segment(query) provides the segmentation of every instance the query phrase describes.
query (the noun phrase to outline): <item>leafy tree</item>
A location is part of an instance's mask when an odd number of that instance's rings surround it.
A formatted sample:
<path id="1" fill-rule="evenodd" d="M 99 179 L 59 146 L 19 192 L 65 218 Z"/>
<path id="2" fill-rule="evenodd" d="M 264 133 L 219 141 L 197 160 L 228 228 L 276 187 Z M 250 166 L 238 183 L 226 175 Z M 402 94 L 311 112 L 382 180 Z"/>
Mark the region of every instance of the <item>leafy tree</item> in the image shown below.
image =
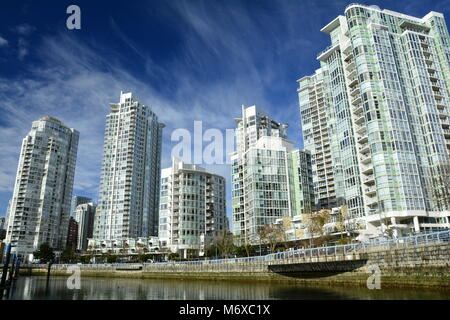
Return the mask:
<path id="1" fill-rule="evenodd" d="M 168 259 L 171 261 L 178 260 L 180 257 L 179 253 L 171 253 L 168 255 Z"/>
<path id="2" fill-rule="evenodd" d="M 34 258 L 39 259 L 42 261 L 40 262 L 46 263 L 54 260 L 55 258 L 55 254 L 53 250 L 54 249 L 50 247 L 48 243 L 42 243 L 37 251 L 34 251 L 33 254 Z"/>
<path id="3" fill-rule="evenodd" d="M 106 257 L 107 264 L 108 263 L 116 263 L 117 261 L 117 257 L 116 255 L 108 254 Z"/>
<path id="4" fill-rule="evenodd" d="M 346 236 L 347 237 L 343 237 L 338 241 L 336 243 L 337 245 L 341 245 L 350 244 L 352 239 L 351 238 Z"/>
<path id="5" fill-rule="evenodd" d="M 91 259 L 92 259 L 92 255 L 84 255 L 80 256 L 80 262 L 85 264 L 90 263 Z"/>
<path id="6" fill-rule="evenodd" d="M 205 256 L 208 257 L 216 257 L 218 255 L 219 251 L 219 249 L 217 245 L 216 244 L 212 244 L 206 248 L 205 251 Z"/>
<path id="7" fill-rule="evenodd" d="M 252 256 L 254 256 L 256 253 L 256 248 L 255 246 L 248 243 L 244 243 L 246 244 L 243 244 L 244 249 L 247 254 L 247 257 Z"/>
<path id="8" fill-rule="evenodd" d="M 61 262 L 66 263 L 74 263 L 79 261 L 78 257 L 75 253 L 73 248 L 70 245 L 68 248 L 67 246 L 61 254 L 60 258 Z"/>
<path id="9" fill-rule="evenodd" d="M 145 262 L 153 257 L 152 256 L 151 254 L 140 254 L 139 256 L 138 254 L 138 259 L 136 259 L 140 262 Z"/>
<path id="10" fill-rule="evenodd" d="M 254 256 L 256 253 L 256 247 L 251 245 L 247 243 L 245 244 L 240 245 L 242 246 L 235 246 L 234 251 L 235 255 L 239 257 L 245 257 Z"/>

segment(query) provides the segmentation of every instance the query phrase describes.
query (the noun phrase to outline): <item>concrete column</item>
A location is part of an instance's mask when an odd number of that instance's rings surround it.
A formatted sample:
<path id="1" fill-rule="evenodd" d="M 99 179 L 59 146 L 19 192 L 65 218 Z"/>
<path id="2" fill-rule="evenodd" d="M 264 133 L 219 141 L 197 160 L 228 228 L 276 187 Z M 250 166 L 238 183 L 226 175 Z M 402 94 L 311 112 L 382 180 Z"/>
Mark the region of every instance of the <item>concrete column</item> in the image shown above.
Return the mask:
<path id="1" fill-rule="evenodd" d="M 383 222 L 381 222 L 380 227 L 381 234 L 384 234 L 387 228 L 386 224 Z"/>
<path id="2" fill-rule="evenodd" d="M 420 232 L 420 229 L 418 216 L 414 216 L 413 219 L 414 226 L 415 232 Z"/>
<path id="3" fill-rule="evenodd" d="M 391 222 L 392 225 L 396 225 L 396 218 L 394 217 L 392 217 L 390 218 Z"/>
<path id="4" fill-rule="evenodd" d="M 399 229 L 395 228 L 394 227 L 393 232 L 392 234 L 393 238 L 397 238 L 398 236 L 398 230 Z"/>
<path id="5" fill-rule="evenodd" d="M 396 226 L 396 219 L 395 217 L 391 217 L 391 225 L 393 230 L 392 233 L 393 238 L 397 238 L 398 236 L 398 230 Z"/>

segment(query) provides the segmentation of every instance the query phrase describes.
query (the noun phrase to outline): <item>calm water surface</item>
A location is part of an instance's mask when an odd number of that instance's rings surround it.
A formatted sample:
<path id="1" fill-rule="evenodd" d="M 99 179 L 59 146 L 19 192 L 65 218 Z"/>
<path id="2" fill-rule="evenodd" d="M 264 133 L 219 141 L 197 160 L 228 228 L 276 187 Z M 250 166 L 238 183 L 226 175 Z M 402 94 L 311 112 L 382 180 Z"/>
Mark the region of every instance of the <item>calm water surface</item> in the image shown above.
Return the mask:
<path id="1" fill-rule="evenodd" d="M 173 280 L 111 279 L 82 277 L 80 290 L 69 290 L 66 285 L 67 277 L 52 277 L 47 284 L 46 277 L 35 276 L 31 277 L 21 276 L 2 299 L 21 300 L 47 299 L 58 300 L 172 300 L 233 300 L 298 299 L 302 300 L 315 299 L 439 299 L 450 300 L 450 291 L 442 291 L 419 289 L 388 289 L 383 287 L 379 290 L 370 290 L 365 288 L 355 287 L 307 287 L 303 285 L 274 283 L 209 281 Z"/>

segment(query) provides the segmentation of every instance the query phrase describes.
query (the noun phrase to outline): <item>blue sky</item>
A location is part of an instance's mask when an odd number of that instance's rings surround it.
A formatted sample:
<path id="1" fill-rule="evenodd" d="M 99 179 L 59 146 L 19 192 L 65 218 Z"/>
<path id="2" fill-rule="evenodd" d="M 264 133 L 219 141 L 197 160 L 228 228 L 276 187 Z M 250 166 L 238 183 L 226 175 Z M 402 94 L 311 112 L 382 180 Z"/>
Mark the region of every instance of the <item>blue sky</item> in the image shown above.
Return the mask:
<path id="1" fill-rule="evenodd" d="M 169 141 L 172 130 L 179 128 L 193 130 L 193 120 L 203 120 L 203 129 L 216 128 L 223 130 L 234 127 L 234 118 L 239 116 L 241 105 L 257 105 L 281 122 L 289 123 L 288 135 L 297 147 L 302 147 L 296 80 L 313 72 L 319 66 L 315 56 L 329 44 L 329 37 L 318 30 L 343 12 L 349 1 L 299 0 L 249 0 L 91 1 L 37 0 L 32 1 L 0 0 L 0 216 L 4 215 L 13 189 L 21 142 L 30 129 L 32 121 L 46 114 L 59 118 L 67 125 L 81 131 L 74 190 L 74 195 L 87 195 L 97 200 L 105 118 L 109 110 L 109 103 L 117 102 L 120 91 L 133 91 L 143 102 L 151 107 L 166 125 L 163 141 L 163 167 L 169 166 L 171 149 L 176 143 Z M 420 17 L 432 10 L 440 12 L 450 18 L 450 1 L 399 0 L 395 1 L 359 1 L 363 3 Z M 67 30 L 66 25 L 66 7 L 76 3 L 81 9 L 81 30 Z M 224 165 L 205 167 L 230 179 L 230 167 Z"/>

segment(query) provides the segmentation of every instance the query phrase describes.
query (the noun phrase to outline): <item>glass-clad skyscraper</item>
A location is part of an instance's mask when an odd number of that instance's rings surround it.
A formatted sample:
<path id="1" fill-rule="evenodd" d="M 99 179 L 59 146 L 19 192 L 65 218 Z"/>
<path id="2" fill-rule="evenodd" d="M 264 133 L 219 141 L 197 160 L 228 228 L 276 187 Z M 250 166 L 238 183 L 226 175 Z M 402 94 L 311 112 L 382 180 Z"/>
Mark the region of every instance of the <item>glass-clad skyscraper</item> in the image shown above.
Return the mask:
<path id="1" fill-rule="evenodd" d="M 237 238 L 237 243 L 258 243 L 261 228 L 266 225 L 271 224 L 281 217 L 291 217 L 311 211 L 312 183 L 312 176 L 300 177 L 311 173 L 310 160 L 310 154 L 306 152 L 295 150 L 292 142 L 287 139 L 286 129 L 287 125 L 276 122 L 255 106 L 242 108 L 242 117 L 236 119 L 236 130 L 237 150 L 230 155 L 232 162 L 232 196 L 233 232 Z"/>
<path id="2" fill-rule="evenodd" d="M 347 7 L 344 16 L 338 16 L 321 30 L 331 36 L 331 45 L 318 55 L 321 67 L 314 75 L 300 79 L 299 97 L 306 148 L 312 150 L 315 186 L 321 196 L 320 187 L 325 184 L 329 190 L 328 180 L 321 179 L 319 165 L 323 164 L 322 152 L 326 139 L 333 170 L 334 192 L 328 195 L 336 199 L 337 204 L 347 203 L 351 219 L 363 222 L 371 234 L 388 232 L 393 235 L 408 234 L 412 232 L 429 231 L 449 226 L 450 206 L 450 125 L 449 117 L 450 73 L 450 39 L 443 15 L 432 11 L 421 19 L 372 6 L 354 4 Z M 324 98 L 323 103 L 312 93 L 318 86 L 322 89 Z M 320 120 L 327 123 L 322 130 Z"/>
<path id="3" fill-rule="evenodd" d="M 92 202 L 92 199 L 88 197 L 80 196 L 73 196 L 71 202 L 71 216 L 73 216 L 75 215 L 75 211 L 78 205 L 84 204 L 87 203 Z"/>

